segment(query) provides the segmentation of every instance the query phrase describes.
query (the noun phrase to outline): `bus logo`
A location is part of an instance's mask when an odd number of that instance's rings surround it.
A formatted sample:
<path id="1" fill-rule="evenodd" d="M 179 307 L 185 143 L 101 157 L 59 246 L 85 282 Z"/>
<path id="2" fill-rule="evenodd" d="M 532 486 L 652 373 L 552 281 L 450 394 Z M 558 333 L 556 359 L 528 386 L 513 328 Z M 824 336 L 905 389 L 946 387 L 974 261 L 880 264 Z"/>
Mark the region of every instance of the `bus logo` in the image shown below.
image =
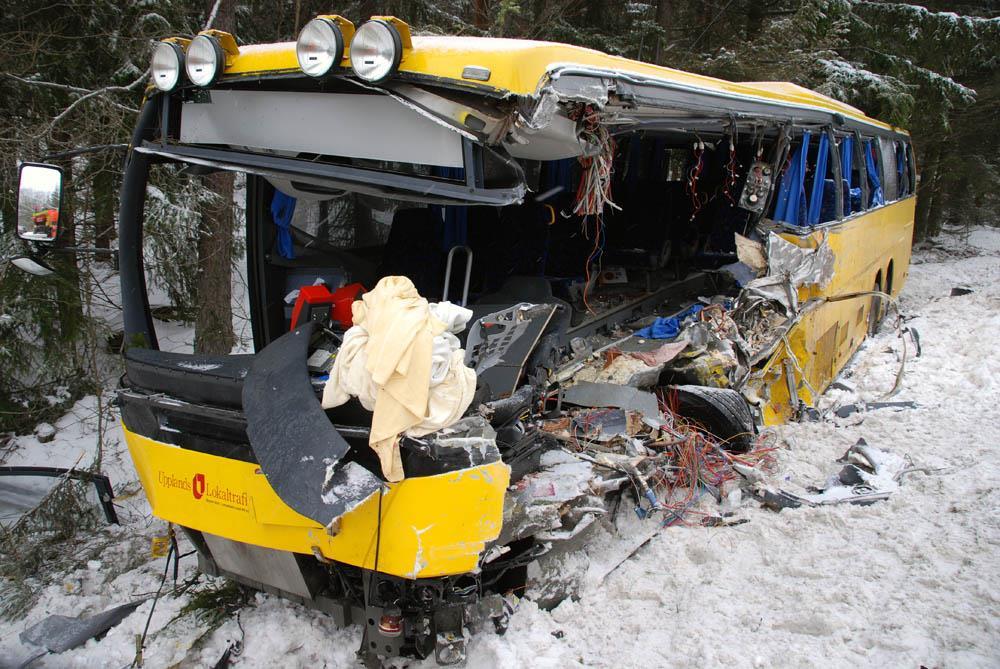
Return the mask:
<path id="1" fill-rule="evenodd" d="M 197 473 L 192 480 L 192 493 L 195 499 L 201 499 L 205 492 L 206 485 L 204 473 Z"/>

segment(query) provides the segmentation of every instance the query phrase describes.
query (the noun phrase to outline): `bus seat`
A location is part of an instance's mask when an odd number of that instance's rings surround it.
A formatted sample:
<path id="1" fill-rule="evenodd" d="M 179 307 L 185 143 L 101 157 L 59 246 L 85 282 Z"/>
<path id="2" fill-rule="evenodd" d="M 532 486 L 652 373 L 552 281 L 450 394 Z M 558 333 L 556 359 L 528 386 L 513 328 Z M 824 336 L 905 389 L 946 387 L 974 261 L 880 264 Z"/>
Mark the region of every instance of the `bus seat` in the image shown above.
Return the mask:
<path id="1" fill-rule="evenodd" d="M 836 202 L 837 192 L 836 183 L 833 179 L 824 179 L 823 195 L 820 210 L 820 215 L 819 222 L 823 223 L 837 219 Z"/>

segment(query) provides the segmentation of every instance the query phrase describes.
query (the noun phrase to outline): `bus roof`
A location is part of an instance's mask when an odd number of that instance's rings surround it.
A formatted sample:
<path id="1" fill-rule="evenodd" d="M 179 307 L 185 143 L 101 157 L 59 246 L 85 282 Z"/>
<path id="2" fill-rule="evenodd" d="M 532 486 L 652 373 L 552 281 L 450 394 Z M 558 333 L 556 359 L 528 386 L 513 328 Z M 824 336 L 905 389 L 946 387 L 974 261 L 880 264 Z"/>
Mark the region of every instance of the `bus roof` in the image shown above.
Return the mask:
<path id="1" fill-rule="evenodd" d="M 592 49 L 557 43 L 515 39 L 460 36 L 412 36 L 412 49 L 405 50 L 399 72 L 416 77 L 497 94 L 525 96 L 537 94 L 551 72 L 567 67 L 619 73 L 742 99 L 748 99 L 838 113 L 869 125 L 899 131 L 889 125 L 871 118 L 855 107 L 789 82 L 734 82 L 606 54 Z M 299 72 L 294 41 L 269 44 L 240 46 L 240 54 L 227 61 L 225 77 L 261 76 Z M 489 78 L 485 82 L 463 77 L 463 73 L 469 66 L 489 70 Z"/>

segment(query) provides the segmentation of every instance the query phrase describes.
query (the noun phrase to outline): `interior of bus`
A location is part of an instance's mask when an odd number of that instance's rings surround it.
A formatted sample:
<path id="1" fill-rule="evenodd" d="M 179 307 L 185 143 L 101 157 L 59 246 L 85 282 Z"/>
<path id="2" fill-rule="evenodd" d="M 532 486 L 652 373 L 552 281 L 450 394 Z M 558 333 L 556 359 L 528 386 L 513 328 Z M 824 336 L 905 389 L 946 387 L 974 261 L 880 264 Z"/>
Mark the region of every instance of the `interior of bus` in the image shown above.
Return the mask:
<path id="1" fill-rule="evenodd" d="M 734 295 L 747 276 L 738 267 L 736 235 L 755 237 L 754 226 L 760 216 L 800 231 L 855 215 L 885 202 L 887 191 L 900 198 L 910 187 L 907 145 L 815 130 L 781 142 L 779 127 L 737 133 L 721 128 L 714 133 L 636 131 L 616 136 L 609 204 L 601 216 L 575 214 L 585 169 L 581 160 L 520 161 L 529 191 L 523 203 L 501 207 L 422 204 L 350 192 L 333 192 L 288 180 L 252 178 L 247 199 L 251 249 L 260 279 L 255 285 L 262 323 L 258 348 L 289 330 L 297 289 L 320 282 L 334 290 L 355 283 L 369 289 L 383 276 L 406 275 L 425 298 L 466 304 L 481 316 L 479 305 L 556 302 L 567 307 L 568 328 L 587 335 L 624 307 L 672 285 L 685 285 L 673 298 L 677 306 L 701 296 Z M 842 172 L 840 189 L 834 180 Z"/>

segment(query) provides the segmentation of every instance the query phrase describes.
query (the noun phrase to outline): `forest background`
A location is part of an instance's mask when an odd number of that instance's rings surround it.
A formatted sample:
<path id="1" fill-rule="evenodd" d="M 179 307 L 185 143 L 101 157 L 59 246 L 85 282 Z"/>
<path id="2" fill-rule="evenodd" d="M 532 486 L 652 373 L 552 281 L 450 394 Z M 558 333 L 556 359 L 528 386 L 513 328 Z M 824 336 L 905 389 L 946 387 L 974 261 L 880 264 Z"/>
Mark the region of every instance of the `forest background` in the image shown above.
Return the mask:
<path id="1" fill-rule="evenodd" d="M 13 233 L 18 164 L 42 160 L 62 166 L 67 176 L 61 245 L 113 249 L 124 151 L 141 101 L 152 47 L 163 37 L 195 34 L 207 25 L 234 33 L 239 44 L 293 40 L 304 23 L 318 14 L 339 13 L 357 22 L 371 15 L 394 14 L 409 22 L 415 32 L 512 37 L 565 42 L 649 62 L 739 81 L 784 80 L 806 86 L 858 107 L 870 115 L 911 130 L 919 174 L 915 242 L 949 227 L 1000 223 L 996 213 L 1000 192 L 1000 3 L 986 1 L 905 3 L 840 0 L 665 0 L 625 3 L 608 0 L 411 0 L 344 2 L 336 6 L 314 0 L 64 0 L 19 0 L 0 9 L 0 214 L 0 441 L 63 412 L 70 403 L 91 392 L 98 395 L 117 374 L 114 352 L 122 344 L 107 315 L 117 309 L 110 255 L 54 253 L 47 256 L 57 274 L 43 279 L 22 273 L 8 261 L 28 249 Z M 232 206 L 235 185 L 231 174 L 189 179 L 166 171 L 155 176 L 148 195 L 147 270 L 151 284 L 169 297 L 171 307 L 159 317 L 195 324 L 194 350 L 227 354 L 238 339 L 232 325 L 228 276 L 241 254 L 240 211 Z"/>

